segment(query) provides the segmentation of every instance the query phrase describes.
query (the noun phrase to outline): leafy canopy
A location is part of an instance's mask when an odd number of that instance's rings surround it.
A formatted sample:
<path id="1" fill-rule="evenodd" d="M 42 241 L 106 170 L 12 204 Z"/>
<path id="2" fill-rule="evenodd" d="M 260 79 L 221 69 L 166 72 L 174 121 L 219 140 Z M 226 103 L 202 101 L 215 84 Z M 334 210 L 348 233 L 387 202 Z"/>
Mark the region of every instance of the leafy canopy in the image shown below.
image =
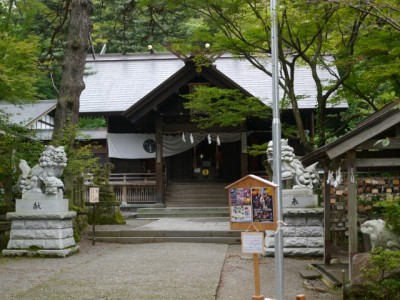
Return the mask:
<path id="1" fill-rule="evenodd" d="M 263 104 L 260 100 L 254 97 L 246 97 L 243 93 L 238 90 L 226 89 L 222 89 L 215 87 L 198 86 L 193 93 L 183 96 L 190 101 L 184 103 L 184 107 L 192 111 L 192 121 L 198 124 L 200 128 L 209 128 L 215 126 L 225 127 L 232 126 L 239 126 L 244 124 L 247 118 L 252 117 L 263 119 L 268 119 L 270 112 L 269 108 Z"/>

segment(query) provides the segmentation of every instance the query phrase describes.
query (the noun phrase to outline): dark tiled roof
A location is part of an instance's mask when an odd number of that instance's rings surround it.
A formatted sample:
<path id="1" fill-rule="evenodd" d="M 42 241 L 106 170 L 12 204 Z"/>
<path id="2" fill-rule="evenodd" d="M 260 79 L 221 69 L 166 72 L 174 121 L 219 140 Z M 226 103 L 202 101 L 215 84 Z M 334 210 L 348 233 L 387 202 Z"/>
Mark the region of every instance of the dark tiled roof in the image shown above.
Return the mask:
<path id="1" fill-rule="evenodd" d="M 15 124 L 19 124 L 27 127 L 35 122 L 50 112 L 55 109 L 57 100 L 41 100 L 33 103 L 17 104 L 12 104 L 7 102 L 1 101 L 0 104 L 0 111 L 10 115 L 10 122 Z"/>
<path id="2" fill-rule="evenodd" d="M 93 74 L 84 78 L 86 87 L 80 97 L 80 113 L 124 112 L 184 67 L 184 61 L 169 53 L 146 54 L 107 54 L 97 55 L 95 60 L 89 55 L 86 65 L 88 72 Z M 245 59 L 241 59 L 228 55 L 223 55 L 215 61 L 215 67 L 223 74 L 254 96 L 260 98 L 265 104 L 270 105 L 272 97 L 272 81 L 270 77 L 252 65 Z M 296 80 L 295 85 L 298 95 L 304 95 L 299 104 L 300 109 L 315 108 L 316 104 L 316 91 L 310 70 L 305 67 L 299 67 L 296 71 Z M 327 81 L 334 78 L 329 72 L 321 70 L 320 76 Z M 265 65 L 268 69 L 270 64 L 266 58 Z M 348 107 L 344 103 L 337 107 Z"/>

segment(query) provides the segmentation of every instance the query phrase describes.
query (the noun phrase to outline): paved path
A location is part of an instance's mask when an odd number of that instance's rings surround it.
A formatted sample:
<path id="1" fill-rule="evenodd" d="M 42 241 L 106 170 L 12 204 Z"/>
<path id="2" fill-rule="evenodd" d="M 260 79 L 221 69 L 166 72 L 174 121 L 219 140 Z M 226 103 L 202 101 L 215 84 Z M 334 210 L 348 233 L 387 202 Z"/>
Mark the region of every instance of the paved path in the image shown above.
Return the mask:
<path id="1" fill-rule="evenodd" d="M 81 253 L 63 259 L 47 258 L 0 258 L 0 299 L 125 299 L 144 300 L 157 299 L 230 300 L 238 300 L 251 299 L 254 293 L 253 272 L 253 264 L 250 256 L 243 255 L 239 245 L 172 243 L 148 244 L 137 244 L 133 245 L 98 243 L 93 246 L 88 238 L 80 243 Z M 305 293 L 308 300 L 333 300 L 340 299 L 338 292 L 320 292 L 314 288 L 327 290 L 320 282 L 311 283 L 314 289 L 308 289 L 304 287 L 303 280 L 299 275 L 299 271 L 306 269 L 310 263 L 316 261 L 301 259 L 284 259 L 285 277 L 285 300 L 294 300 L 297 294 Z M 226 219 L 193 219 L 128 220 L 127 225 L 117 226 L 102 225 L 95 228 L 112 229 L 155 229 L 165 225 L 168 229 L 178 229 L 197 230 L 201 229 L 218 230 L 229 225 Z M 262 294 L 271 298 L 275 296 L 274 258 L 262 258 L 260 261 Z"/>

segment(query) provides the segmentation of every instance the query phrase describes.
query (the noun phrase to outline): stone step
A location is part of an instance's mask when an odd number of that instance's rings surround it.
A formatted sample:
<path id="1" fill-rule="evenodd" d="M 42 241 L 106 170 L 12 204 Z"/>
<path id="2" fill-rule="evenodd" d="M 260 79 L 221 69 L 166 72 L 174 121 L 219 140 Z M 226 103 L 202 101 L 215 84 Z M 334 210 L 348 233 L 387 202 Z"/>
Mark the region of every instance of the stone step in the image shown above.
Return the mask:
<path id="1" fill-rule="evenodd" d="M 179 230 L 181 231 L 173 230 L 97 230 L 95 234 L 96 234 L 96 238 L 101 237 L 163 237 L 227 237 L 240 238 L 241 234 L 241 231 L 205 231 Z M 90 236 L 93 233 L 89 233 Z"/>
<path id="2" fill-rule="evenodd" d="M 110 243 L 131 244 L 154 243 L 164 243 L 168 242 L 177 243 L 204 243 L 227 244 L 240 244 L 240 238 L 224 237 L 101 237 L 97 238 L 96 236 L 96 241 L 101 242 Z"/>
<path id="3" fill-rule="evenodd" d="M 226 183 L 204 182 L 181 182 L 179 183 L 171 183 L 168 187 L 166 193 L 166 205 L 175 207 L 182 206 L 223 206 L 228 205 L 228 193 L 225 189 Z"/>
<path id="4" fill-rule="evenodd" d="M 96 231 L 95 235 L 98 242 L 129 244 L 152 243 L 174 242 L 185 243 L 207 243 L 230 244 L 240 244 L 241 240 L 240 231 L 174 231 L 152 230 L 132 230 L 110 231 L 103 230 L 101 231 Z M 89 238 L 92 238 L 92 233 L 89 233 Z"/>
<path id="5" fill-rule="evenodd" d="M 229 217 L 229 207 L 169 207 L 165 208 L 137 208 L 137 218 L 150 218 L 173 217 Z"/>

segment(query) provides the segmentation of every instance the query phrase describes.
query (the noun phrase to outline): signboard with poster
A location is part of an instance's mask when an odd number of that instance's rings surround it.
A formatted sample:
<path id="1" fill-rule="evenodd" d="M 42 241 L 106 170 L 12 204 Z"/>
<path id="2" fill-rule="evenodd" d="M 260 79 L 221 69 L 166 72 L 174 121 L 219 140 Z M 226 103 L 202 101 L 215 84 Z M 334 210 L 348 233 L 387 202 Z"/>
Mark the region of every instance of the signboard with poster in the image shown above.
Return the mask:
<path id="1" fill-rule="evenodd" d="M 276 213 L 276 193 L 277 185 L 262 178 L 254 175 L 248 175 L 225 187 L 229 190 L 230 226 L 231 230 L 253 230 L 257 231 L 268 230 L 275 230 L 277 218 Z"/>

